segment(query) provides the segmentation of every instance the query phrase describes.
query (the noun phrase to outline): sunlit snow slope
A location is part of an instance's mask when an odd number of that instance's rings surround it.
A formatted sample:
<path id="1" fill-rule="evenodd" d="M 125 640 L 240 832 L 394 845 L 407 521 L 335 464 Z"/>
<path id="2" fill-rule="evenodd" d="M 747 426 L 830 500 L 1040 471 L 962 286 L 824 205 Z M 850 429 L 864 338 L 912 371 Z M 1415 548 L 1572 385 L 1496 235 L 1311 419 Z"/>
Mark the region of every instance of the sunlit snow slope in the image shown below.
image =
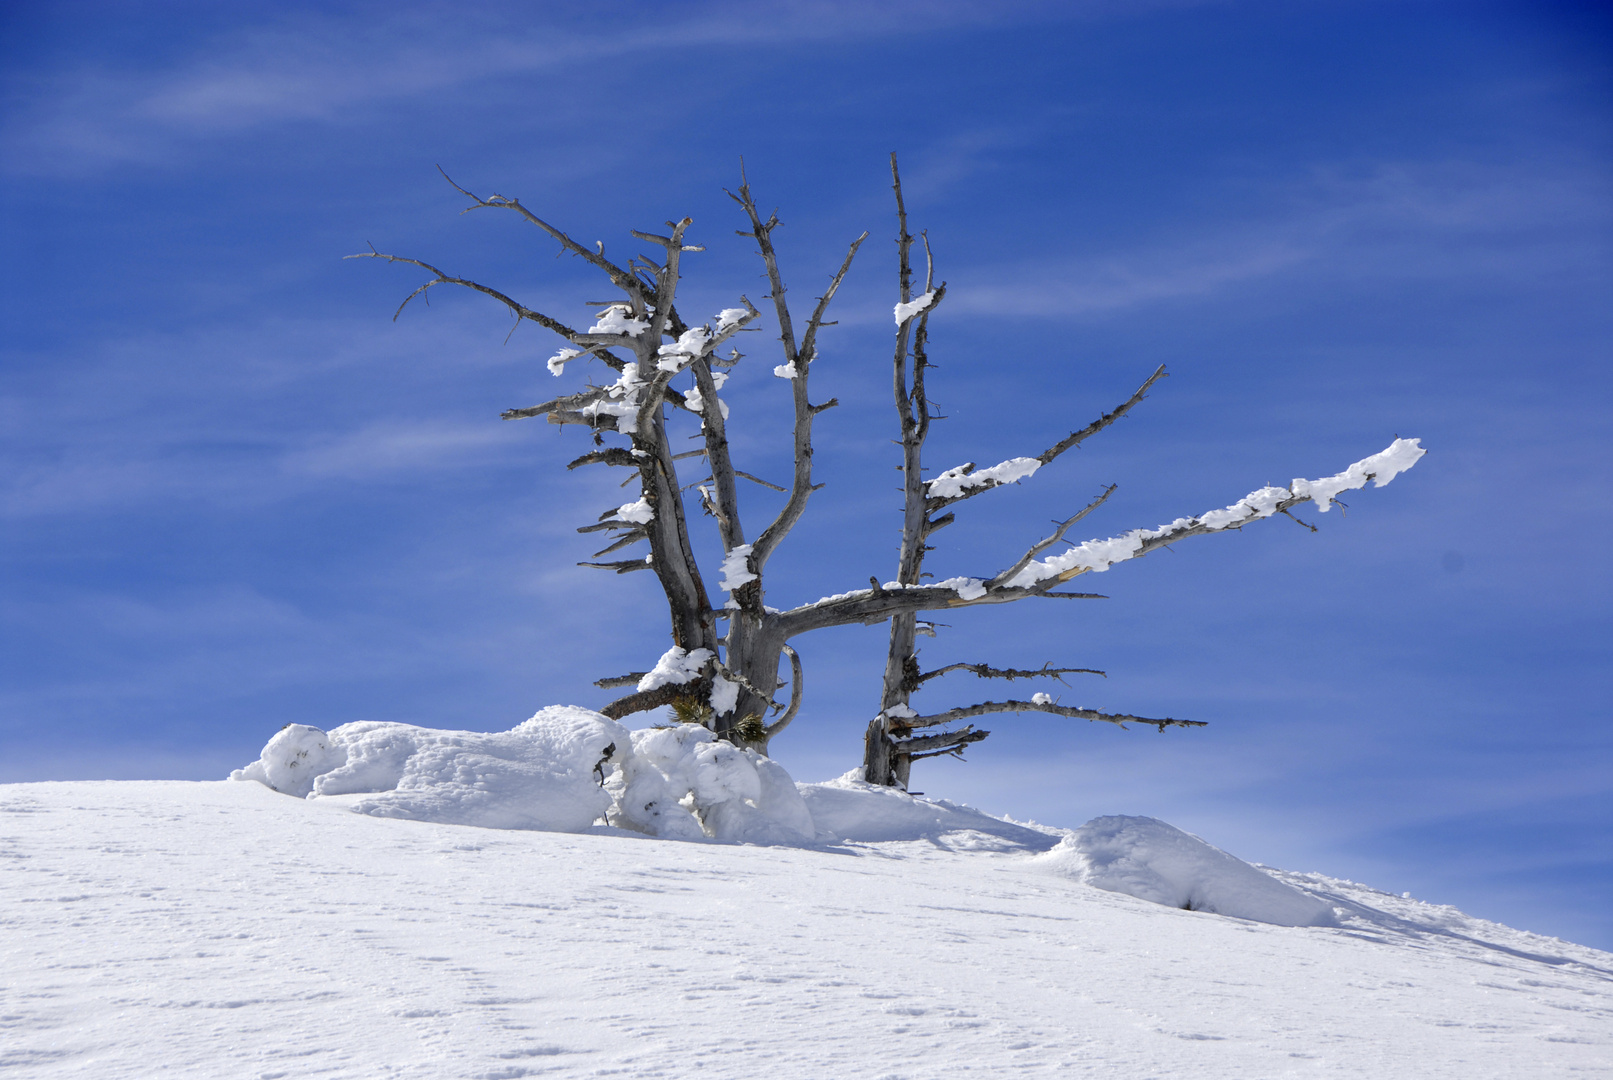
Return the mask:
<path id="1" fill-rule="evenodd" d="M 0 786 L 0 1074 L 9 1077 L 475 1077 L 576 1076 L 801 1078 L 1055 1075 L 1105 1077 L 1524 1077 L 1613 1075 L 1613 956 L 1314 875 L 1278 875 L 1338 909 L 1337 926 L 1281 927 L 1170 907 L 1095 888 L 1060 873 L 1059 859 L 1018 843 L 1013 829 L 944 829 L 924 839 L 798 848 L 664 842 L 601 828 L 582 834 L 506 831 L 361 816 L 335 800 L 299 801 L 255 783 L 105 783 Z"/>

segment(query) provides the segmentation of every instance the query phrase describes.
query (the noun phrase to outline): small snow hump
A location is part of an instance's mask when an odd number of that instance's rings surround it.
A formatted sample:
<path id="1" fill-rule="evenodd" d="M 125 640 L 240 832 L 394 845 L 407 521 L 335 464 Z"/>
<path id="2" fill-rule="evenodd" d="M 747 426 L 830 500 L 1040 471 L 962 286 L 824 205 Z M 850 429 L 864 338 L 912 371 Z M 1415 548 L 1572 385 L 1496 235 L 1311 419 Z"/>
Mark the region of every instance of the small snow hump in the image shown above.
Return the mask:
<path id="1" fill-rule="evenodd" d="M 1337 924 L 1332 907 L 1188 833 L 1152 817 L 1106 816 L 1088 822 L 1038 860 L 1060 873 L 1107 891 L 1122 893 L 1164 905 L 1283 926 L 1324 926 Z"/>

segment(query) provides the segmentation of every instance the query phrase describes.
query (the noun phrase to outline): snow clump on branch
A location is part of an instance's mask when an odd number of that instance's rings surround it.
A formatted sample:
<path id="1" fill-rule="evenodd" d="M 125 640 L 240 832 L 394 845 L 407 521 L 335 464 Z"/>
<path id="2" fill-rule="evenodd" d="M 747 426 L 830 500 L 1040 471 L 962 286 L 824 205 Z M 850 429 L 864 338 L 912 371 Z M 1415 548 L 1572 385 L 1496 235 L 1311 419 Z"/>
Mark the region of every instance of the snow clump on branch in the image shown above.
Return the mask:
<path id="1" fill-rule="evenodd" d="M 685 331 L 675 343 L 663 345 L 658 350 L 658 368 L 663 371 L 678 372 L 689 363 L 700 357 L 708 347 L 713 335 L 704 327 L 696 327 Z"/>
<path id="2" fill-rule="evenodd" d="M 655 518 L 654 509 L 650 505 L 647 498 L 641 498 L 636 501 L 619 507 L 613 520 L 638 524 L 647 524 Z"/>
<path id="3" fill-rule="evenodd" d="M 585 332 L 591 335 L 614 335 L 637 336 L 649 328 L 650 322 L 633 317 L 631 308 L 625 304 L 612 304 L 598 314 L 596 324 Z"/>
<path id="4" fill-rule="evenodd" d="M 1008 484 L 1030 477 L 1041 467 L 1042 463 L 1038 458 L 1016 457 L 987 468 L 971 472 L 972 463 L 947 470 L 926 484 L 926 494 L 932 498 L 957 498 L 970 488 Z"/>
<path id="5" fill-rule="evenodd" d="M 646 692 L 666 685 L 688 683 L 699 678 L 702 667 L 715 656 L 711 649 L 698 648 L 690 652 L 679 646 L 673 646 L 659 658 L 654 668 L 637 683 L 637 691 Z"/>
<path id="6" fill-rule="evenodd" d="M 898 303 L 894 308 L 895 322 L 899 326 L 925 310 L 934 302 L 935 291 L 931 290 L 907 303 Z"/>
<path id="7" fill-rule="evenodd" d="M 723 578 L 719 583 L 719 588 L 725 591 L 731 592 L 750 582 L 757 580 L 757 575 L 749 570 L 748 561 L 753 549 L 753 545 L 737 545 L 725 558 L 721 567 Z"/>
<path id="8" fill-rule="evenodd" d="M 579 350 L 566 348 L 560 350 L 547 361 L 547 368 L 554 377 L 562 376 L 565 363 L 583 353 Z"/>

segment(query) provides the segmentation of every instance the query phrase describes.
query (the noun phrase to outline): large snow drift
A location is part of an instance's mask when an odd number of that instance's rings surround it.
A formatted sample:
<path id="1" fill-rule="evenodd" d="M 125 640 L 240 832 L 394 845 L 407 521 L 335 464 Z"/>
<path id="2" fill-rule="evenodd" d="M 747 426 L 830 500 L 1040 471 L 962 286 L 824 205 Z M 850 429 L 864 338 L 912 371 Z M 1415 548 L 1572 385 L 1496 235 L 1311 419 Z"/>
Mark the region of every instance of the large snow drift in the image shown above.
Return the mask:
<path id="1" fill-rule="evenodd" d="M 1188 833 L 1152 817 L 1105 816 L 1087 823 L 1038 859 L 1053 869 L 1093 886 L 1178 908 L 1209 912 L 1271 924 L 1289 926 L 1323 926 L 1336 924 L 1332 907 Z"/>
<path id="2" fill-rule="evenodd" d="M 599 714 L 577 707 L 548 707 L 508 732 L 490 733 L 428 729 L 405 724 L 372 722 L 349 723 L 327 733 L 307 725 L 289 725 L 269 740 L 258 761 L 232 773 L 232 780 L 257 780 L 285 794 L 301 797 L 363 796 L 350 801 L 352 810 L 371 815 L 495 828 L 574 832 L 586 830 L 611 809 L 611 797 L 601 788 L 605 767 L 620 755 L 631 754 L 631 735 L 625 727 Z"/>
<path id="3" fill-rule="evenodd" d="M 343 796 L 353 811 L 378 816 L 493 828 L 583 832 L 599 821 L 668 839 L 800 844 L 814 841 L 813 819 L 788 773 L 768 758 L 719 740 L 703 726 L 681 725 L 632 732 L 599 713 L 573 706 L 554 706 L 507 732 L 489 733 L 427 729 L 401 723 L 353 722 L 326 732 L 308 725 L 289 725 L 272 737 L 257 761 L 231 774 L 233 780 L 255 780 L 288 795 L 316 800 Z"/>
<path id="4" fill-rule="evenodd" d="M 635 731 L 586 708 L 548 707 L 509 732 L 436 731 L 397 723 L 351 723 L 328 732 L 306 725 L 289 725 L 269 740 L 258 761 L 232 774 L 232 779 L 257 781 L 290 796 L 340 802 L 365 815 L 494 828 L 578 833 L 605 824 L 663 839 L 799 846 L 918 841 L 951 851 L 1038 854 L 1041 867 L 1096 887 L 1170 906 L 1289 926 L 1334 925 L 1333 908 L 1201 840 L 1153 818 L 1105 816 L 1073 831 L 1017 823 L 970 808 L 861 782 L 856 770 L 825 784 L 796 784 L 781 765 L 757 753 L 720 740 L 704 727 L 684 723 Z"/>

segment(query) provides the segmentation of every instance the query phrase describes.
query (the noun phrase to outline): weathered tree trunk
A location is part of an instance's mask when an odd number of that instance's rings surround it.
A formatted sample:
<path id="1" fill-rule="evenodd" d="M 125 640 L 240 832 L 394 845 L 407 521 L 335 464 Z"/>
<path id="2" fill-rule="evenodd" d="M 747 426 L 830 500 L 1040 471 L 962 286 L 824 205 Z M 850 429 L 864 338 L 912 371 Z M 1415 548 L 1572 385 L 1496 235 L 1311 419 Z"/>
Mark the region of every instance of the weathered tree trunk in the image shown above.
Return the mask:
<path id="1" fill-rule="evenodd" d="M 923 473 L 922 452 L 931 419 L 925 389 L 925 343 L 928 315 L 933 299 L 916 316 L 898 320 L 893 363 L 893 392 L 900 422 L 904 487 L 904 519 L 896 582 L 904 586 L 920 584 L 928 523 Z M 891 618 L 887 657 L 882 683 L 881 710 L 865 737 L 865 781 L 907 789 L 912 759 L 901 743 L 909 730 L 901 719 L 915 685 L 917 613 L 909 610 Z M 908 230 L 896 155 L 891 154 L 891 168 L 898 220 L 899 288 L 900 304 L 912 303 L 911 249 L 914 239 Z M 933 290 L 933 260 L 927 259 L 925 296 Z"/>

